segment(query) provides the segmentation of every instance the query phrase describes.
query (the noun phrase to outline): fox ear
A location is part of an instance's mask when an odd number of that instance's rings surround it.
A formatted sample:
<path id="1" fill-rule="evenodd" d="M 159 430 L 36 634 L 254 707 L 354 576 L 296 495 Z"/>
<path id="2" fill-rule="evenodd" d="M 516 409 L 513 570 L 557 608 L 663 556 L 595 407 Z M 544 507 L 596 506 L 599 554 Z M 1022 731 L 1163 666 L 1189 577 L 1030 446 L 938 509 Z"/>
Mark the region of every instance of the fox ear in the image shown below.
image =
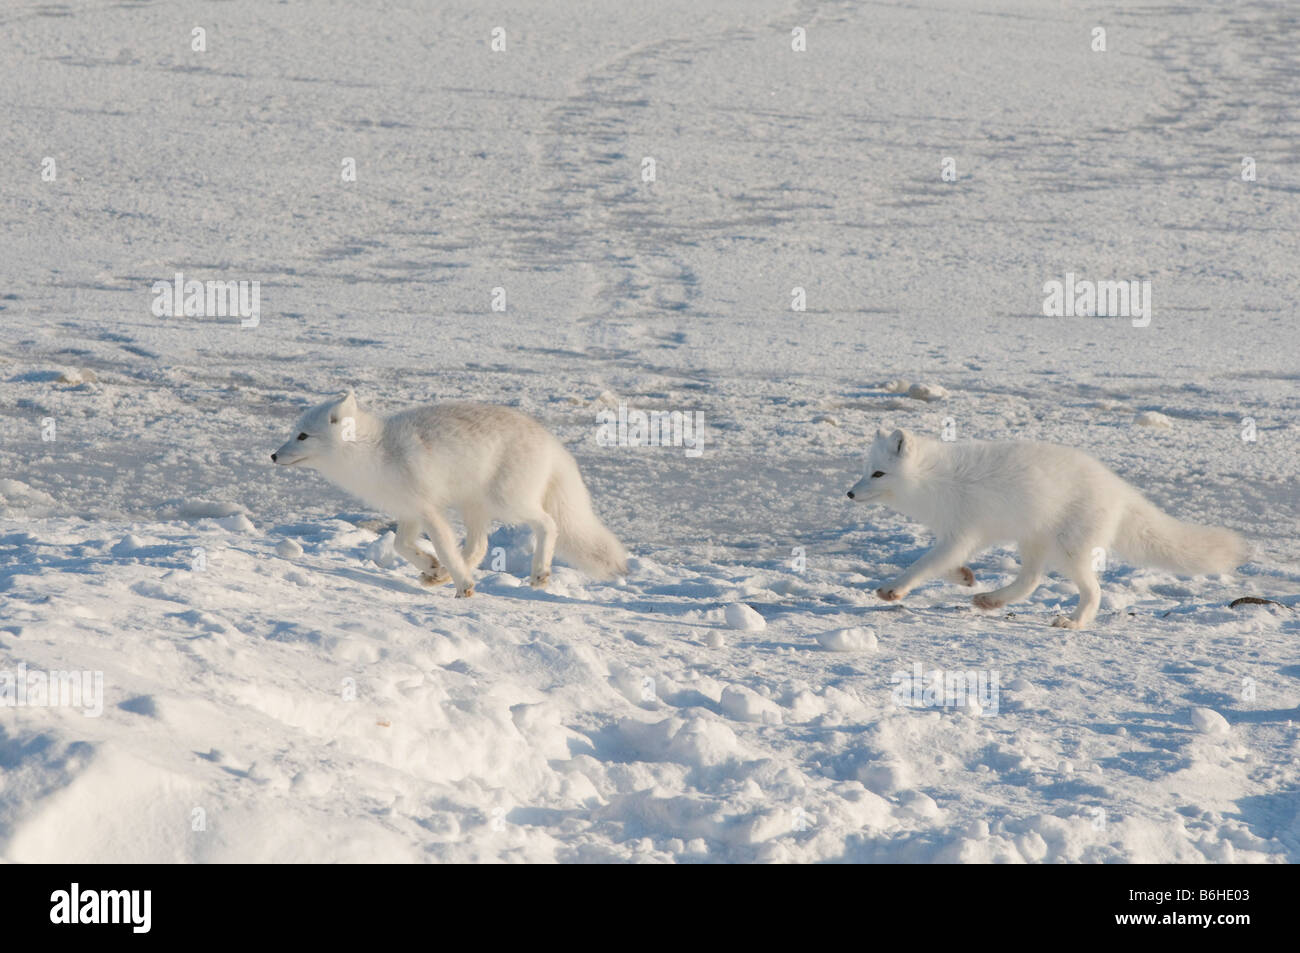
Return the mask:
<path id="1" fill-rule="evenodd" d="M 357 407 L 355 393 L 349 388 L 345 393 L 341 394 L 337 403 L 331 410 L 330 417 L 330 423 L 334 424 L 338 422 L 340 418 L 355 414 Z"/>
<path id="2" fill-rule="evenodd" d="M 888 436 L 887 432 L 882 428 L 878 428 L 874 437 L 878 440 L 884 439 Z"/>
<path id="3" fill-rule="evenodd" d="M 901 457 L 911 450 L 911 437 L 907 432 L 901 429 L 896 429 L 888 438 L 891 451 L 896 455 Z"/>

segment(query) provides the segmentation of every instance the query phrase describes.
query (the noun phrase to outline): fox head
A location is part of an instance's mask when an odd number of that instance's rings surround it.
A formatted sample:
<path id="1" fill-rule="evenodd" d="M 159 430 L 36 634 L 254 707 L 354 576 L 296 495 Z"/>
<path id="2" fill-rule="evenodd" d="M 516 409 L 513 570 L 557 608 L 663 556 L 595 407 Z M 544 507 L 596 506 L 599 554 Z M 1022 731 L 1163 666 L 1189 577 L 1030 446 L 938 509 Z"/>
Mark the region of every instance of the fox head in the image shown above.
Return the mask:
<path id="1" fill-rule="evenodd" d="M 304 465 L 319 470 L 344 444 L 355 440 L 359 410 L 354 393 L 350 390 L 338 397 L 310 409 L 301 415 L 294 427 L 292 436 L 270 456 L 272 461 L 281 466 Z"/>
<path id="2" fill-rule="evenodd" d="M 888 503 L 896 501 L 914 479 L 920 442 L 917 437 L 906 430 L 898 429 L 888 434 L 881 428 L 868 450 L 865 474 L 847 493 L 848 498 L 861 503 Z"/>

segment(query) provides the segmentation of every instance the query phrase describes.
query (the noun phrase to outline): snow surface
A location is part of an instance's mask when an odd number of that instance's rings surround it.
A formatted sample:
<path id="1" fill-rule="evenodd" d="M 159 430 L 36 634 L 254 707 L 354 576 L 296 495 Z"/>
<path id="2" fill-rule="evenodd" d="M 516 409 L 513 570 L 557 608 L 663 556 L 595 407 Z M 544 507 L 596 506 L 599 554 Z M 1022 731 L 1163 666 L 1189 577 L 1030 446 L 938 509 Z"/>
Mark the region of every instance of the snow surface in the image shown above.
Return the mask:
<path id="1" fill-rule="evenodd" d="M 68 706 L 0 708 L 0 859 L 11 861 L 1283 861 L 1300 859 L 1300 623 L 1300 455 L 1296 453 L 1300 335 L 1297 13 L 1294 3 L 804 2 L 427 4 L 233 1 L 220 4 L 7 4 L 0 12 L 0 156 L 0 670 L 102 672 L 103 714 Z M 844 499 L 877 426 L 972 438 L 1036 438 L 1087 448 L 1180 517 L 1237 527 L 1256 548 L 1237 576 L 1191 579 L 1115 563 L 1104 571 L 1102 613 L 1090 632 L 1048 627 L 1075 591 L 1055 576 L 1028 601 L 992 615 L 971 608 L 970 593 L 1006 584 L 1017 565 L 1009 548 L 975 557 L 976 590 L 935 582 L 888 606 L 872 590 L 929 545 L 921 526 Z M 635 554 L 625 584 L 598 584 L 560 566 L 548 591 L 527 588 L 527 533 L 496 529 L 504 570 L 483 569 L 475 599 L 425 589 L 392 548 L 391 524 L 306 471 L 274 471 L 268 459 L 302 408 L 349 385 L 379 412 L 445 398 L 510 403 L 538 417 L 576 453 L 603 517 Z M 155 317 L 151 285 L 180 271 L 196 279 L 260 281 L 262 320 Z M 705 451 L 599 446 L 595 414 L 622 400 L 636 408 L 703 412 Z M 1042 317 L 1043 284 L 1066 276 L 1152 282 L 1153 318 Z M 942 707 L 908 707 L 915 671 L 982 674 L 986 691 Z"/>

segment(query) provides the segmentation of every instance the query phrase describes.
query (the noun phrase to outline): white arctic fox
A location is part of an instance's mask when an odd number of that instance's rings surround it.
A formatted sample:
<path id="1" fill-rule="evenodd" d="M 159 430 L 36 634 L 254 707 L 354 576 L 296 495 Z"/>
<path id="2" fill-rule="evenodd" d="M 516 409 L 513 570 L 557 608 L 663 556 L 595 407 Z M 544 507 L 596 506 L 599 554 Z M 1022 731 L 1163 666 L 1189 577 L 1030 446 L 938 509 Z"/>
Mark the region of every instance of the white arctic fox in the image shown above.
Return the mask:
<path id="1" fill-rule="evenodd" d="M 486 554 L 490 522 L 527 523 L 535 537 L 530 584 L 540 588 L 548 583 L 555 550 L 592 575 L 603 578 L 626 575 L 626 551 L 596 516 L 575 460 L 553 435 L 530 417 L 508 408 L 467 402 L 415 408 L 381 419 L 359 408 L 352 391 L 305 412 L 294 427 L 293 436 L 270 457 L 278 465 L 312 467 L 344 489 L 397 518 L 396 549 L 421 571 L 421 581 L 430 586 L 455 580 L 457 598 L 473 596 L 474 570 Z M 458 510 L 468 530 L 464 548 L 458 550 L 445 514 L 450 507 Z M 436 557 L 419 548 L 418 541 L 422 532 L 431 538 Z"/>
<path id="2" fill-rule="evenodd" d="M 1167 515 L 1101 463 L 1079 450 L 1035 442 L 943 442 L 899 430 L 887 434 L 881 429 L 869 449 L 865 476 L 847 492 L 857 502 L 884 504 L 928 526 L 937 536 L 935 547 L 876 593 L 888 602 L 901 599 L 917 585 L 934 577 L 963 578 L 968 586 L 974 578 L 961 564 L 970 554 L 1000 541 L 1017 541 L 1022 563 L 1020 573 L 1007 587 L 973 596 L 977 608 L 993 609 L 1029 597 L 1048 566 L 1064 571 L 1079 588 L 1079 603 L 1072 616 L 1055 618 L 1053 625 L 1074 629 L 1088 626 L 1096 615 L 1101 596 L 1094 565 L 1095 554 L 1114 548 L 1134 562 L 1186 574 L 1227 572 L 1244 562 L 1246 543 L 1230 529 L 1187 524 Z"/>

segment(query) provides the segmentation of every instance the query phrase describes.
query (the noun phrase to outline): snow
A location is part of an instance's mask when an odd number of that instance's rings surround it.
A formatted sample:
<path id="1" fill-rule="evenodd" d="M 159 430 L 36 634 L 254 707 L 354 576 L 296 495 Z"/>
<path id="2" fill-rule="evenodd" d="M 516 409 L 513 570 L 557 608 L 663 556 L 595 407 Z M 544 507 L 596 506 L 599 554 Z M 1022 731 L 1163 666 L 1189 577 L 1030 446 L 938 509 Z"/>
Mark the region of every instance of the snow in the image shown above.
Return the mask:
<path id="1" fill-rule="evenodd" d="M 1173 420 L 1168 416 L 1157 411 L 1146 411 L 1137 415 L 1134 419 L 1134 424 L 1137 426 L 1164 429 L 1172 429 L 1173 425 Z"/>
<path id="2" fill-rule="evenodd" d="M 980 5 L 730 0 L 707 4 L 497 4 L 490 12 L 392 3 L 309 5 L 236 0 L 180 17 L 165 4 L 15 8 L 0 15 L 0 153 L 12 157 L 0 211 L 0 700 L 18 673 L 101 672 L 104 708 L 33 700 L 0 709 L 0 861 L 1272 862 L 1300 860 L 1300 621 L 1300 455 L 1297 450 L 1300 172 L 1295 165 L 1294 10 L 1261 0 L 1201 10 L 1146 2 L 1114 8 L 999 0 Z M 889 605 L 873 589 L 930 545 L 920 526 L 846 499 L 875 430 L 900 426 L 949 439 L 1043 439 L 1088 449 L 1181 518 L 1236 527 L 1255 547 L 1238 575 L 1190 579 L 1118 563 L 1106 567 L 1098 624 L 1075 633 L 1047 625 L 1076 595 L 1060 576 L 999 613 L 975 612 L 970 595 L 1007 584 L 1018 564 L 1007 547 L 973 557 L 974 590 L 936 581 Z M 349 386 L 376 412 L 452 398 L 511 404 L 539 418 L 578 457 L 600 514 L 633 553 L 627 580 L 601 584 L 559 564 L 546 591 L 528 587 L 528 532 L 496 527 L 472 600 L 427 587 L 392 549 L 392 523 L 305 470 L 275 471 L 268 458 L 303 409 Z M 1091 281 L 1151 281 L 1152 319 L 1042 316 L 1043 285 L 1069 273 Z M 704 452 L 598 444 L 597 413 L 619 407 L 704 413 Z M 201 280 L 260 281 L 260 318 L 155 315 L 151 285 L 179 273 Z M 1096 24 L 1107 26 L 1107 52 L 1089 49 Z M 507 51 L 490 51 L 492 27 L 506 28 Z M 807 52 L 790 49 L 794 26 L 807 29 Z"/>
<path id="3" fill-rule="evenodd" d="M 852 626 L 815 634 L 815 640 L 826 650 L 840 652 L 858 652 L 873 651 L 879 646 L 874 631 L 868 628 Z"/>
<path id="4" fill-rule="evenodd" d="M 1208 708 L 1194 708 L 1191 714 L 1191 721 L 1196 730 L 1202 733 L 1214 735 L 1227 734 L 1230 729 L 1229 723 L 1220 713 Z"/>
<path id="5" fill-rule="evenodd" d="M 766 626 L 766 622 L 758 612 L 750 606 L 742 603 L 734 603 L 727 606 L 724 613 L 726 624 L 729 628 L 750 631 L 762 631 Z"/>
<path id="6" fill-rule="evenodd" d="M 938 384 L 917 383 L 909 386 L 906 392 L 907 396 L 911 398 L 928 402 L 940 401 L 948 397 L 948 391 Z"/>

